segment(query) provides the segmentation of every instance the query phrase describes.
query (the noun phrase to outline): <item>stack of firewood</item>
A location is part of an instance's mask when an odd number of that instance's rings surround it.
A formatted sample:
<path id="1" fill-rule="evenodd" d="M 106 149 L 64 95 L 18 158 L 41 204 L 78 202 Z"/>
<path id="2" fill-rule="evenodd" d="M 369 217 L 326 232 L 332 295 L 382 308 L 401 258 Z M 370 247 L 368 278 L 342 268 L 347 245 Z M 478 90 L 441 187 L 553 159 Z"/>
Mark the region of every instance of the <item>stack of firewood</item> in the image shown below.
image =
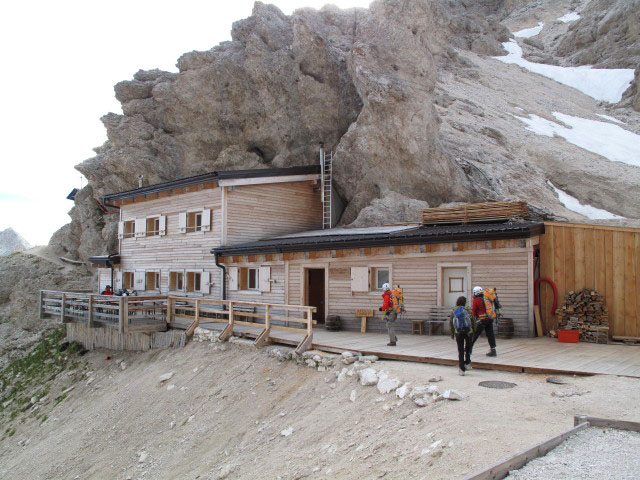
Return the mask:
<path id="1" fill-rule="evenodd" d="M 558 329 L 576 329 L 580 330 L 580 341 L 596 343 L 607 343 L 608 339 L 608 310 L 604 303 L 604 298 L 597 291 L 586 289 L 576 292 L 569 292 L 565 298 L 565 304 L 556 310 L 558 318 Z"/>

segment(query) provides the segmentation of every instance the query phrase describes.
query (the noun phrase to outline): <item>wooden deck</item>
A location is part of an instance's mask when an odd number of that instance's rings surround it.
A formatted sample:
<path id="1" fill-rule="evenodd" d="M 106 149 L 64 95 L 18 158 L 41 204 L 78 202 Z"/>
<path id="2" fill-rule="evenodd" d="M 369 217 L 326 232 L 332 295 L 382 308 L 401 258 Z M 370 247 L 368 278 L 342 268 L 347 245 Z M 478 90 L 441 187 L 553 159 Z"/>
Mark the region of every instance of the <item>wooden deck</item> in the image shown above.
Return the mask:
<path id="1" fill-rule="evenodd" d="M 497 339 L 498 357 L 492 358 L 485 355 L 488 350 L 486 338 L 480 338 L 476 344 L 471 366 L 477 368 L 529 373 L 592 375 L 597 374 L 608 374 L 640 378 L 640 346 L 609 345 L 586 343 L 560 343 L 556 339 L 544 338 L 519 338 L 508 340 Z M 457 365 L 457 351 L 455 343 L 447 336 L 399 335 L 397 347 L 387 347 L 388 338 L 386 334 L 364 333 L 347 331 L 339 332 L 329 332 L 320 328 L 314 328 L 312 348 L 323 351 L 338 353 L 347 350 L 376 355 L 380 358 L 446 365 Z M 291 345 L 297 345 L 300 340 L 300 335 L 287 332 L 274 332 L 270 339 L 276 343 Z M 254 338 L 260 333 L 260 329 L 236 326 L 233 333 Z M 204 328 L 220 329 L 223 325 L 208 324 L 200 324 Z"/>

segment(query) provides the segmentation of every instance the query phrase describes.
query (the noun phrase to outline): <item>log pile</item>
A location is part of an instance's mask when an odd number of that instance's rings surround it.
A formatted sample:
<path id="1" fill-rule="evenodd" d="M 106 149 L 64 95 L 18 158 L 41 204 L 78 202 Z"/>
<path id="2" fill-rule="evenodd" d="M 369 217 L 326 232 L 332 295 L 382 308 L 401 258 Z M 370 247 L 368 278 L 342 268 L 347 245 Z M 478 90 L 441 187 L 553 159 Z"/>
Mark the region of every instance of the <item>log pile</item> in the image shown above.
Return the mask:
<path id="1" fill-rule="evenodd" d="M 593 343 L 608 343 L 608 310 L 604 303 L 604 298 L 596 291 L 588 289 L 575 292 L 571 291 L 566 295 L 564 305 L 557 309 L 558 325 L 558 329 L 576 329 L 580 330 L 580 340 Z"/>
<path id="2" fill-rule="evenodd" d="M 422 224 L 459 223 L 463 223 L 476 221 L 503 220 L 520 217 L 526 217 L 529 213 L 528 203 L 524 202 L 489 202 L 485 203 L 466 204 L 449 207 L 441 207 L 422 209 Z"/>

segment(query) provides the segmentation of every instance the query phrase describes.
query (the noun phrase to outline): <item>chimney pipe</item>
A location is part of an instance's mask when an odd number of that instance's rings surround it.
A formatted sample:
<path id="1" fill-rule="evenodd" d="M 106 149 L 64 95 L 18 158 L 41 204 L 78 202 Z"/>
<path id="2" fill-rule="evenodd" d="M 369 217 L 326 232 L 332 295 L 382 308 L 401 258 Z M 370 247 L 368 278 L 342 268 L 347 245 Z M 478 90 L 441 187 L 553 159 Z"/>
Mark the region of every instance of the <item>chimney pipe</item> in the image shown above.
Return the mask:
<path id="1" fill-rule="evenodd" d="M 138 184 L 139 188 L 143 187 L 144 175 L 138 175 Z"/>

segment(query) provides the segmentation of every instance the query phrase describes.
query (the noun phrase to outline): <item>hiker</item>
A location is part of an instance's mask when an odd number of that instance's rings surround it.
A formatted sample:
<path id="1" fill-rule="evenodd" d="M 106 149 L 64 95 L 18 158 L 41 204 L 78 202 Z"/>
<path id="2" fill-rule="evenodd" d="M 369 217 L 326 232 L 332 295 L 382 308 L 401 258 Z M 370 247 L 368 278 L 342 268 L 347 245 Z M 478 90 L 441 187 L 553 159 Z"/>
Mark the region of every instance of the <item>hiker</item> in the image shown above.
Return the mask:
<path id="1" fill-rule="evenodd" d="M 392 299 L 392 294 L 389 283 L 385 283 L 382 285 L 383 293 L 382 295 L 383 299 L 383 305 L 378 310 L 384 312 L 383 319 L 386 323 L 390 339 L 388 346 L 396 346 L 397 340 L 395 332 L 395 323 L 397 315 L 397 312 Z"/>
<path id="2" fill-rule="evenodd" d="M 101 295 L 114 295 L 114 293 L 112 290 L 110 285 L 107 285 L 104 291 L 102 291 Z"/>
<path id="3" fill-rule="evenodd" d="M 459 361 L 459 375 L 464 376 L 466 371 L 471 369 L 472 336 L 475 329 L 476 322 L 472 313 L 466 305 L 466 297 L 460 295 L 456 302 L 456 307 L 451 311 L 449 322 L 451 338 L 456 340 L 458 349 Z"/>
<path id="4" fill-rule="evenodd" d="M 497 357 L 495 337 L 493 327 L 493 323 L 496 318 L 495 304 L 493 303 L 493 299 L 488 298 L 488 291 L 486 299 L 485 295 L 485 291 L 480 285 L 473 288 L 474 301 L 473 299 L 472 310 L 473 315 L 477 321 L 475 332 L 473 335 L 472 347 L 484 329 L 486 333 L 490 349 L 486 355 L 490 357 Z M 495 289 L 493 292 L 495 299 Z"/>

